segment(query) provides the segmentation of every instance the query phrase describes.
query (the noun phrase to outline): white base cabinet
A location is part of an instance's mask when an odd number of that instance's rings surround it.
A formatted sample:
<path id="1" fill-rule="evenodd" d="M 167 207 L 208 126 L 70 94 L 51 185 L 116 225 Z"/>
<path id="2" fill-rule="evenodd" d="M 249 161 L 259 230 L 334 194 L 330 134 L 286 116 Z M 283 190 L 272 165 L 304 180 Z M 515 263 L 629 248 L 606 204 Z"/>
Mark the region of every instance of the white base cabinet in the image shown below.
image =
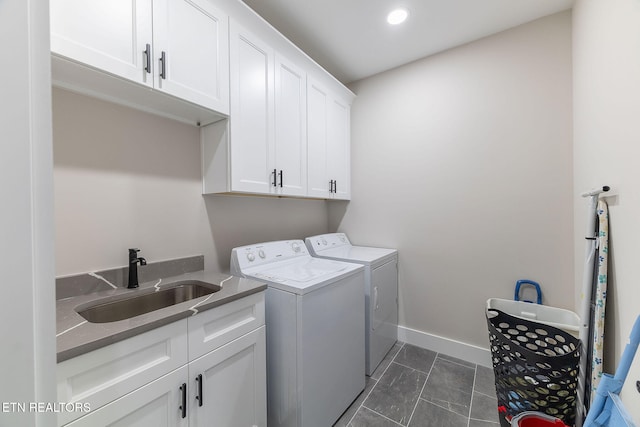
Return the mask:
<path id="1" fill-rule="evenodd" d="M 130 426 L 155 427 L 168 426 L 177 427 L 215 425 L 234 427 L 266 427 L 266 344 L 264 308 L 264 292 L 260 292 L 156 329 L 65 361 L 58 364 L 58 398 L 60 402 L 90 404 L 90 413 L 60 412 L 57 425 L 82 426 Z"/>

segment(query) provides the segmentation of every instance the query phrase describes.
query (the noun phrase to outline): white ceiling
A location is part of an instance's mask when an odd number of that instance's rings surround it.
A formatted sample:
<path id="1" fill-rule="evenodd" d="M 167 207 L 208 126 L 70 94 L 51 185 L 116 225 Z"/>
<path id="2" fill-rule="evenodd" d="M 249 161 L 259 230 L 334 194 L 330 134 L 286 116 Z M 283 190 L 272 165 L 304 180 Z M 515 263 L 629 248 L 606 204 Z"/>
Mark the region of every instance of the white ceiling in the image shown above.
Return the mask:
<path id="1" fill-rule="evenodd" d="M 344 83 L 349 83 L 436 53 L 572 7 L 574 0 L 243 0 L 253 9 L 317 62 Z M 410 16 L 404 24 L 393 26 L 386 23 L 386 15 L 392 8 L 403 7 L 409 10 Z"/>

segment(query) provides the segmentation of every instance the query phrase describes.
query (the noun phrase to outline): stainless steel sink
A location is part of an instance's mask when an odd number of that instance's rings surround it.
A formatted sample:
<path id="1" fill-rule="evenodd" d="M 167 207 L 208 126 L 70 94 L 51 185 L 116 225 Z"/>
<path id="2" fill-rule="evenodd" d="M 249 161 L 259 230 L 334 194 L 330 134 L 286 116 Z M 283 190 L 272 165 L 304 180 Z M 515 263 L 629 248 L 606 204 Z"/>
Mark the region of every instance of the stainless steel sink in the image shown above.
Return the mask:
<path id="1" fill-rule="evenodd" d="M 219 291 L 221 287 L 217 285 L 195 281 L 181 282 L 161 287 L 159 291 L 154 288 L 139 290 L 120 299 L 103 302 L 92 303 L 88 306 L 80 307 L 76 310 L 86 320 L 93 323 L 107 323 L 127 319 L 197 298 Z"/>

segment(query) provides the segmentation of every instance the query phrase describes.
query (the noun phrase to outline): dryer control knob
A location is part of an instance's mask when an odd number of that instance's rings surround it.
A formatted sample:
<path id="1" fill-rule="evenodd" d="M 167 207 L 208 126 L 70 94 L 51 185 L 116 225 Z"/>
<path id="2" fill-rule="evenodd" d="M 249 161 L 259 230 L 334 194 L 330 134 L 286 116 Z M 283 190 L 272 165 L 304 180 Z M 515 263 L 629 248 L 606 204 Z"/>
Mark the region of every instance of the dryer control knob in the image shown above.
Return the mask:
<path id="1" fill-rule="evenodd" d="M 260 258 L 264 259 L 266 256 L 265 252 L 261 249 L 260 249 L 258 253 L 258 254 Z"/>
<path id="2" fill-rule="evenodd" d="M 323 245 L 327 245 L 327 240 L 325 238 L 321 238 L 323 239 L 321 240 Z"/>
<path id="3" fill-rule="evenodd" d="M 293 251 L 297 253 L 301 251 L 300 245 L 296 242 L 295 242 L 291 244 Z"/>
<path id="4" fill-rule="evenodd" d="M 250 252 L 251 253 L 247 253 L 247 258 L 249 262 L 253 262 L 255 260 L 255 256 L 254 254 Z"/>

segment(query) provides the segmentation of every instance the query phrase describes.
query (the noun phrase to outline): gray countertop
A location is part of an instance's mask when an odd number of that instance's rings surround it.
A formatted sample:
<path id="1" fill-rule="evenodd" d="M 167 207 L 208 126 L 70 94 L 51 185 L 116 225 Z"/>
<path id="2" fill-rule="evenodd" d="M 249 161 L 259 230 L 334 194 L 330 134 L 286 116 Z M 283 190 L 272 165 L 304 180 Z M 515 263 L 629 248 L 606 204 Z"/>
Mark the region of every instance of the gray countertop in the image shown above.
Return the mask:
<path id="1" fill-rule="evenodd" d="M 217 273 L 199 271 L 161 279 L 151 282 L 141 283 L 139 288 L 131 290 L 124 288 L 120 288 L 57 300 L 56 315 L 57 361 L 60 362 L 139 334 L 186 317 L 192 316 L 198 313 L 266 289 L 266 285 L 260 282 Z M 172 283 L 191 280 L 199 281 L 222 286 L 221 290 L 217 292 L 127 319 L 108 323 L 90 323 L 76 312 L 76 307 L 83 306 L 99 300 L 119 299 L 126 294 L 131 294 L 154 287 L 160 289 Z"/>

